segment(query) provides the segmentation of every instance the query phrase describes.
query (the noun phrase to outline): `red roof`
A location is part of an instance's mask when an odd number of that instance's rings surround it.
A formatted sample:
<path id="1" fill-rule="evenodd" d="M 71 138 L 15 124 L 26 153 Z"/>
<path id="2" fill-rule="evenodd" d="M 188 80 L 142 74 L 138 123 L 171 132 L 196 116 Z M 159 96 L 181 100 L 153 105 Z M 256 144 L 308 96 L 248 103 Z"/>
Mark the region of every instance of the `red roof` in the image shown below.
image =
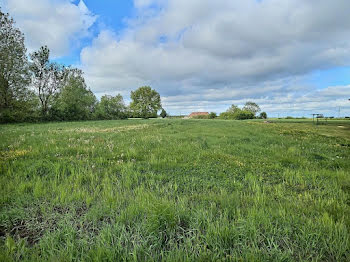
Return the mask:
<path id="1" fill-rule="evenodd" d="M 201 115 L 209 115 L 209 113 L 207 112 L 193 112 L 188 116 L 191 117 Z"/>

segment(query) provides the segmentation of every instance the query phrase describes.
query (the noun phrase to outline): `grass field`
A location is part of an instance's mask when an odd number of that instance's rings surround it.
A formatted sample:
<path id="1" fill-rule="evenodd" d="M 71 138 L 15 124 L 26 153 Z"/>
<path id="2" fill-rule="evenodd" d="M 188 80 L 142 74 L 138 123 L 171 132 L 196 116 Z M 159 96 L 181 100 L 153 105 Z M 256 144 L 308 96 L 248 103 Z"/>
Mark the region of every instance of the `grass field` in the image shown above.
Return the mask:
<path id="1" fill-rule="evenodd" d="M 331 261 L 350 261 L 350 121 L 330 121 L 325 125 L 316 126 L 306 120 L 276 121 L 272 124 L 256 121 L 184 120 L 127 120 L 113 121 L 0 125 L 0 261 L 103 261 Z"/>

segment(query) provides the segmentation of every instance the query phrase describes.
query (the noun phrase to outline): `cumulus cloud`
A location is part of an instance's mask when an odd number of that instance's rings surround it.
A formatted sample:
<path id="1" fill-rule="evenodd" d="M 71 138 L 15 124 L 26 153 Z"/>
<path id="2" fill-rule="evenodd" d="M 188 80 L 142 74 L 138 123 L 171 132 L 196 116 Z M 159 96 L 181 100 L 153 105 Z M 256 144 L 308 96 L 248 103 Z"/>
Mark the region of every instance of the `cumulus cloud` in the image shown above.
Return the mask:
<path id="1" fill-rule="evenodd" d="M 223 112 L 232 103 L 241 105 L 248 100 L 259 102 L 262 108 L 270 113 L 279 112 L 300 114 L 304 110 L 329 112 L 338 106 L 343 107 L 345 114 L 350 114 L 350 93 L 348 85 L 330 87 L 323 89 L 307 80 L 311 72 L 341 67 L 350 66 L 350 20 L 348 16 L 350 1 L 346 0 L 331 1 L 327 0 L 310 1 L 298 0 L 168 0 L 134 0 L 135 11 L 133 16 L 125 19 L 127 26 L 120 31 L 103 30 L 93 37 L 92 42 L 81 50 L 80 57 L 81 67 L 85 71 L 88 84 L 97 95 L 122 93 L 126 98 L 134 88 L 144 85 L 150 85 L 159 91 L 166 109 L 172 113 L 186 113 L 196 110 Z M 89 30 L 97 18 L 86 6 L 82 0 L 78 5 L 69 0 L 36 0 L 35 5 L 26 0 L 0 0 L 0 4 L 5 6 L 25 34 L 29 49 L 35 49 L 44 44 L 50 46 L 56 56 L 67 54 L 72 44 L 89 35 Z"/>
<path id="2" fill-rule="evenodd" d="M 5 10 L 9 12 L 25 35 L 26 43 L 29 51 L 36 49 L 43 45 L 48 45 L 55 57 L 59 57 L 68 54 L 72 47 L 78 47 L 80 39 L 89 36 L 89 29 L 95 22 L 98 17 L 91 13 L 82 0 L 77 5 L 68 0 L 38 0 L 34 1 L 22 0 L 0 0 L 0 4 L 5 7 Z"/>
<path id="3" fill-rule="evenodd" d="M 166 1 L 148 0 L 134 0 L 138 15 L 128 21 L 128 28 L 122 32 L 102 31 L 90 45 L 81 51 L 81 62 L 92 88 L 96 93 L 117 92 L 128 94 L 130 90 L 148 83 L 160 91 L 165 105 L 177 112 L 182 109 L 187 112 L 197 109 L 209 109 L 218 111 L 233 102 L 240 103 L 244 100 L 251 99 L 262 103 L 263 108 L 270 111 L 279 110 L 287 104 L 297 110 L 305 107 L 303 100 L 309 100 L 310 110 L 324 108 L 325 99 L 334 103 L 344 95 L 350 95 L 349 86 L 333 87 L 319 91 L 316 86 L 305 85 L 302 80 L 311 71 L 350 65 L 350 20 L 348 16 L 350 5 L 349 0 L 339 0 L 335 2 L 327 0 L 312 1 L 294 0 L 265 0 L 261 1 L 219 0 L 170 0 Z M 312 101 L 321 95 L 322 105 Z"/>

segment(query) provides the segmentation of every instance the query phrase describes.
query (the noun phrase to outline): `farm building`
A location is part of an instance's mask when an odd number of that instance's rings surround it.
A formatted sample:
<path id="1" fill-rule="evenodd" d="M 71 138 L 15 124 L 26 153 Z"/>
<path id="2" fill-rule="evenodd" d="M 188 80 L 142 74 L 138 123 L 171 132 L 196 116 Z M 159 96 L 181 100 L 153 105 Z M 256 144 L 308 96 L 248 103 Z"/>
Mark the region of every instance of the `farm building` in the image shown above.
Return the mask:
<path id="1" fill-rule="evenodd" d="M 205 116 L 210 114 L 207 112 L 193 112 L 187 117 L 191 118 L 201 115 L 205 115 Z"/>

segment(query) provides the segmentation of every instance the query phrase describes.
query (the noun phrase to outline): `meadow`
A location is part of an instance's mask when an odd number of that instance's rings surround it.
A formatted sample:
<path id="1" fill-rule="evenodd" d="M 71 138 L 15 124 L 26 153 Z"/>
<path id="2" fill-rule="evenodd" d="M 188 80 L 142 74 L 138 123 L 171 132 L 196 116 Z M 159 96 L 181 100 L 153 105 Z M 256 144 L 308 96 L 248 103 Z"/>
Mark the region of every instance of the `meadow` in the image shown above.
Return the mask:
<path id="1" fill-rule="evenodd" d="M 132 120 L 0 125 L 0 261 L 350 261 L 350 121 L 329 121 L 316 126 L 309 120 L 278 120 L 268 123 L 258 120 L 247 121 L 156 119 L 152 120 Z"/>

